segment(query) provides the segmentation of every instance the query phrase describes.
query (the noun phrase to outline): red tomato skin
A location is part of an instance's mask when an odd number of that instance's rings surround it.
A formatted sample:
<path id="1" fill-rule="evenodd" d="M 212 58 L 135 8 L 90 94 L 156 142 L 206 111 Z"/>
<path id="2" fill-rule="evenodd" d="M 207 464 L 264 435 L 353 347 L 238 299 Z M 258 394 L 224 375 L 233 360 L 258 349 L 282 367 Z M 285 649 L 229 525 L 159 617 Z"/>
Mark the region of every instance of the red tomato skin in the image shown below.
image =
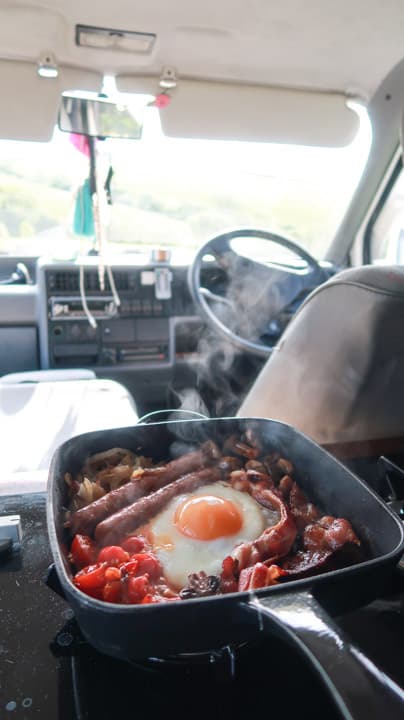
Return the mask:
<path id="1" fill-rule="evenodd" d="M 128 603 L 140 603 L 143 599 L 148 593 L 149 589 L 149 579 L 147 575 L 143 575 L 138 577 L 129 576 L 127 581 L 126 588 L 126 598 Z"/>
<path id="2" fill-rule="evenodd" d="M 123 576 L 124 575 L 129 575 L 133 576 L 137 574 L 138 568 L 138 561 L 134 559 L 130 559 L 128 562 L 124 563 L 120 566 L 120 570 Z"/>
<path id="3" fill-rule="evenodd" d="M 159 577 L 161 573 L 161 567 L 158 559 L 153 555 L 149 553 L 141 553 L 132 555 L 131 560 L 136 560 L 138 564 L 137 570 L 137 574 L 140 575 L 147 573 L 149 577 L 154 579 Z"/>
<path id="4" fill-rule="evenodd" d="M 129 536 L 121 543 L 121 547 L 125 550 L 131 555 L 135 553 L 143 552 L 146 542 L 144 537 L 135 535 L 133 536 Z"/>
<path id="5" fill-rule="evenodd" d="M 155 596 L 150 593 L 149 593 L 144 596 L 145 597 L 141 600 L 141 604 L 149 604 L 158 603 L 159 601 L 159 599 Z"/>
<path id="6" fill-rule="evenodd" d="M 106 568 L 105 573 L 105 580 L 106 582 L 119 581 L 121 578 L 121 572 L 119 568 L 112 566 Z"/>
<path id="7" fill-rule="evenodd" d="M 82 590 L 83 593 L 84 591 L 87 596 L 88 596 L 98 600 L 103 600 L 103 590 L 102 586 L 97 588 Z"/>
<path id="8" fill-rule="evenodd" d="M 72 560 L 75 566 L 80 569 L 86 566 L 93 564 L 96 560 L 97 549 L 95 543 L 89 536 L 78 534 L 76 534 L 72 542 L 70 551 Z"/>
<path id="9" fill-rule="evenodd" d="M 109 565 L 114 566 L 118 566 L 123 563 L 129 560 L 129 553 L 125 551 L 122 547 L 118 546 L 107 546 L 102 548 L 98 556 L 98 562 L 105 562 Z"/>
<path id="10" fill-rule="evenodd" d="M 105 565 L 102 563 L 99 563 L 85 567 L 74 576 L 73 581 L 76 586 L 85 593 L 90 594 L 90 591 L 94 591 L 95 589 L 102 588 L 105 582 Z"/>
<path id="11" fill-rule="evenodd" d="M 115 580 L 106 583 L 103 589 L 102 594 L 102 599 L 107 602 L 115 603 L 119 603 L 121 599 L 122 593 L 122 582 Z"/>

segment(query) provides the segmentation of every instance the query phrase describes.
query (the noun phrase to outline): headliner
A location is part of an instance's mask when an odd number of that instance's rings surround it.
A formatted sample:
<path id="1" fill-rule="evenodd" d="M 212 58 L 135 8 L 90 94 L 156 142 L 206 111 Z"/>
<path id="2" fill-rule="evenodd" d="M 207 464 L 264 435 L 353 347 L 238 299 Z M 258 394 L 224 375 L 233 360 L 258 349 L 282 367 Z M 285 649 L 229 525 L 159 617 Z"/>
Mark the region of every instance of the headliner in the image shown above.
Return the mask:
<path id="1" fill-rule="evenodd" d="M 36 60 L 43 51 L 53 51 L 59 62 L 113 74 L 125 73 L 159 75 L 164 66 L 174 66 L 181 77 L 237 81 L 248 83 L 327 90 L 369 97 L 386 74 L 403 56 L 404 3 L 400 0 L 331 0 L 285 0 L 281 3 L 267 0 L 206 0 L 201 4 L 186 0 L 135 0 L 101 0 L 85 3 L 80 0 L 25 0 L 22 4 L 0 0 L 0 58 Z M 75 47 L 74 26 L 79 23 L 117 29 L 156 33 L 157 39 L 153 53 L 146 55 Z"/>

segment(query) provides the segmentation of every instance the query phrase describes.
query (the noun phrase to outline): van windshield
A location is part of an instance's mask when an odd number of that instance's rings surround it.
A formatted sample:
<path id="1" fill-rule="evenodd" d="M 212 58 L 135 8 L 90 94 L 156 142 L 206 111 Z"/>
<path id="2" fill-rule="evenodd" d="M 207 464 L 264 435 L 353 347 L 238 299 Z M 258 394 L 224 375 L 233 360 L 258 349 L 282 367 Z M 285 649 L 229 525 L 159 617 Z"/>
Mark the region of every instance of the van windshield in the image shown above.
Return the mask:
<path id="1" fill-rule="evenodd" d="M 338 227 L 363 170 L 370 147 L 370 129 L 366 112 L 362 108 L 359 133 L 351 144 L 343 148 L 327 148 L 238 142 L 167 138 L 162 134 L 157 110 L 148 107 L 142 140 L 110 139 L 100 142 L 102 155 L 113 169 L 107 238 L 112 253 L 150 253 L 151 248 L 169 247 L 177 263 L 188 263 L 197 248 L 213 236 L 225 230 L 240 227 L 261 228 L 283 235 L 301 244 L 318 259 L 323 257 Z M 74 146 L 69 135 L 56 130 L 50 143 L 35 143 L 0 140 L 0 254 L 46 256 L 57 258 L 71 258 L 90 251 L 95 243 L 93 237 L 75 234 L 73 219 L 78 190 L 88 175 L 88 158 Z"/>

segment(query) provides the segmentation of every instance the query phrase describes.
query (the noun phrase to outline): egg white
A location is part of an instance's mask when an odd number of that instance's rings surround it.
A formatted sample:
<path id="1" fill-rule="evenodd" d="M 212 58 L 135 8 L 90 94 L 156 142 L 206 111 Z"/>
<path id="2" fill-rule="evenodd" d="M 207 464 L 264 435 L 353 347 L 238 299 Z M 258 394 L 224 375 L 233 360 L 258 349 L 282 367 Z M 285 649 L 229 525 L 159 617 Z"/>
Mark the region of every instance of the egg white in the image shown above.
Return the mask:
<path id="1" fill-rule="evenodd" d="M 220 573 L 223 559 L 231 553 L 239 543 L 251 541 L 257 538 L 265 528 L 275 524 L 278 520 L 278 514 L 262 507 L 247 493 L 236 490 L 226 483 L 217 483 L 204 486 L 189 494 L 183 494 L 174 498 L 163 511 L 150 522 L 148 532 L 155 553 L 159 559 L 166 579 L 174 588 L 179 589 L 187 585 L 189 574 L 202 571 L 212 576 Z M 213 540 L 200 540 L 188 537 L 182 534 L 175 525 L 174 519 L 176 508 L 188 498 L 207 495 L 215 496 L 231 501 L 240 511 L 243 521 L 242 526 L 238 532 L 230 536 L 221 537 Z"/>

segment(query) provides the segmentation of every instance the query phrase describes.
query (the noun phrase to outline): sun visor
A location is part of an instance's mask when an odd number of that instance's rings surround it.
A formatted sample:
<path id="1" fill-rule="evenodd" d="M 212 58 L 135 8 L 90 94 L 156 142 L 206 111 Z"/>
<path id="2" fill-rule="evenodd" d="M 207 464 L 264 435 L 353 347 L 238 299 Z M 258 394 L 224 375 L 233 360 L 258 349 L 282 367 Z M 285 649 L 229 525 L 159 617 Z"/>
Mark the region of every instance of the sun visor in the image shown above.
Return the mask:
<path id="1" fill-rule="evenodd" d="M 189 80 L 180 79 L 175 89 L 171 91 L 171 101 L 160 112 L 163 133 L 172 137 L 283 143 L 333 147 L 347 146 L 354 139 L 359 127 L 359 120 L 355 111 L 346 106 L 347 96 L 338 93 L 305 91 L 256 85 L 250 86 L 243 84 Z M 118 90 L 127 93 L 145 93 L 155 95 L 159 92 L 159 79 L 130 75 L 119 75 L 116 80 Z"/>
<path id="2" fill-rule="evenodd" d="M 102 84 L 102 75 L 89 70 L 62 66 L 58 66 L 58 76 L 54 78 L 46 78 L 38 76 L 36 63 L 0 60 L 1 111 L 0 116 L 0 138 L 5 139 L 35 141 L 50 141 L 57 121 L 61 93 L 68 90 L 78 90 L 99 91 Z"/>

